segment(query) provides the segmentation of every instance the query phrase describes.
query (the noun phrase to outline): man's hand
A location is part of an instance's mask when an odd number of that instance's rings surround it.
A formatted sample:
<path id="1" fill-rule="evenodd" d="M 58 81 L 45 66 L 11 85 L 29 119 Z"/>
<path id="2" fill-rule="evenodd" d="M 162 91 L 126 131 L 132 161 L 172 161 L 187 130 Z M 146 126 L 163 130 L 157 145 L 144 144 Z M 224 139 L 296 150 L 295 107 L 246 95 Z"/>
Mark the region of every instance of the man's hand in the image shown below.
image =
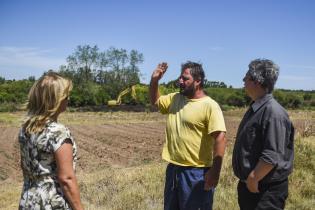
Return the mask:
<path id="1" fill-rule="evenodd" d="M 156 105 L 156 103 L 158 99 L 160 96 L 158 88 L 158 82 L 162 77 L 166 71 L 168 67 L 167 63 L 165 62 L 161 62 L 163 63 L 158 64 L 157 68 L 153 71 L 151 78 L 149 92 L 150 101 L 152 105 Z"/>
<path id="2" fill-rule="evenodd" d="M 258 184 L 259 180 L 257 180 L 257 178 L 254 173 L 256 172 L 252 171 L 251 172 L 248 177 L 246 181 L 246 184 L 249 191 L 253 193 L 259 193 Z"/>
<path id="3" fill-rule="evenodd" d="M 168 67 L 168 64 L 165 62 L 161 62 L 163 63 L 158 64 L 157 68 L 153 71 L 151 78 L 151 80 L 159 81 L 162 77 L 166 71 Z"/>
<path id="4" fill-rule="evenodd" d="M 205 178 L 204 190 L 209 191 L 211 188 L 216 187 L 219 181 L 219 174 L 214 172 L 213 169 L 214 168 L 211 168 L 206 172 L 205 176 L 204 180 Z"/>
<path id="5" fill-rule="evenodd" d="M 258 182 L 264 178 L 275 166 L 262 160 L 259 160 L 254 170 L 251 171 L 247 178 L 246 182 L 248 190 L 253 193 L 259 193 L 258 184 Z"/>

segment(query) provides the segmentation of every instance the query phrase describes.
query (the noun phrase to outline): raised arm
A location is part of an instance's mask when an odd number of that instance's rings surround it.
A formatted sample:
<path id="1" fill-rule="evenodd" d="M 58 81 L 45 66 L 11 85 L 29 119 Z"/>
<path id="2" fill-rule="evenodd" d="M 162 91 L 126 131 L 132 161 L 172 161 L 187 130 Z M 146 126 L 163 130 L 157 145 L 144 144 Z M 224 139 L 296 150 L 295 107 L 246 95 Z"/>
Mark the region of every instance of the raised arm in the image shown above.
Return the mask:
<path id="1" fill-rule="evenodd" d="M 161 78 L 162 78 L 168 67 L 167 63 L 163 62 L 159 64 L 158 64 L 157 68 L 154 70 L 151 77 L 150 86 L 149 95 L 150 93 L 150 101 L 152 105 L 155 105 L 160 95 L 159 96 L 158 83 Z"/>
<path id="2" fill-rule="evenodd" d="M 73 210 L 82 210 L 83 208 L 82 204 L 81 203 L 79 189 L 76 177 L 73 169 L 73 165 L 72 146 L 71 142 L 66 140 L 66 144 L 65 142 L 55 153 L 55 157 L 57 165 L 57 174 L 58 180 L 65 195 L 67 199 Z"/>

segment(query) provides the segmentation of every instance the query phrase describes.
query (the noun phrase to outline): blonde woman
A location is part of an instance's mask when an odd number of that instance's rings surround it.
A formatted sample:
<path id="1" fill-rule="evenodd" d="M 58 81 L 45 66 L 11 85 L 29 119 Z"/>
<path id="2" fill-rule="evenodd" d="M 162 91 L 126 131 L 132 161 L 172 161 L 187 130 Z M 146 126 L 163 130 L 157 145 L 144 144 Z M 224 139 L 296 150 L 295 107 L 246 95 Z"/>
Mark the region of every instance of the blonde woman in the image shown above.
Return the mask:
<path id="1" fill-rule="evenodd" d="M 20 202 L 19 209 L 68 209 L 79 210 L 83 209 L 80 199 L 80 194 L 74 170 L 75 166 L 77 150 L 75 142 L 68 129 L 57 121 L 59 114 L 65 111 L 69 100 L 69 94 L 72 88 L 72 82 L 53 72 L 48 72 L 37 81 L 32 87 L 28 96 L 28 118 L 20 129 L 19 138 L 21 158 L 21 166 L 23 171 L 24 183 Z"/>

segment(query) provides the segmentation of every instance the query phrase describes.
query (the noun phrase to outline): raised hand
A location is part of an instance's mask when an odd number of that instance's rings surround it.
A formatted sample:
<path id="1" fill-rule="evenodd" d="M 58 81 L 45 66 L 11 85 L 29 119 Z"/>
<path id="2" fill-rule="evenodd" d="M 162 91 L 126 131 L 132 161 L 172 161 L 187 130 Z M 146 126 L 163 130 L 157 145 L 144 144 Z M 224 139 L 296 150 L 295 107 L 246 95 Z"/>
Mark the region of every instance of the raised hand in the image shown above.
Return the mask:
<path id="1" fill-rule="evenodd" d="M 168 64 L 165 62 L 161 62 L 163 63 L 159 63 L 157 67 L 153 72 L 151 78 L 153 80 L 159 81 L 162 78 L 168 67 Z"/>

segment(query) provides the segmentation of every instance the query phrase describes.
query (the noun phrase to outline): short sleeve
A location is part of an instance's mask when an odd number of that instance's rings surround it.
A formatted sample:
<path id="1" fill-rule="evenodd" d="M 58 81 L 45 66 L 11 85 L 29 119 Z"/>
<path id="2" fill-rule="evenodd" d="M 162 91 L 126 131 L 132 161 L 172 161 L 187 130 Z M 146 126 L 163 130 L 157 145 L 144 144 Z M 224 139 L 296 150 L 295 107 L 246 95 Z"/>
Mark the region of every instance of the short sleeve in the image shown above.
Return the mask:
<path id="1" fill-rule="evenodd" d="M 164 95 L 165 96 L 160 96 L 157 102 L 157 105 L 159 110 L 162 114 L 166 114 L 169 113 L 169 108 L 171 103 L 173 99 L 176 94 L 177 93 L 170 93 L 172 94 Z"/>
<path id="2" fill-rule="evenodd" d="M 264 133 L 264 138 L 262 156 L 259 158 L 262 160 L 273 165 L 276 165 L 283 161 L 281 157 L 283 157 L 285 153 L 286 147 L 286 138 L 288 138 L 287 131 L 288 131 L 287 127 L 287 123 L 283 120 L 274 118 L 270 118 L 272 119 L 268 120 L 266 126 L 265 124 Z"/>
<path id="3" fill-rule="evenodd" d="M 49 138 L 48 140 L 52 150 L 55 152 L 58 150 L 65 141 L 65 140 L 70 139 L 72 144 L 74 145 L 74 141 L 69 129 L 64 126 L 65 125 L 57 124 L 57 123 L 50 126 L 49 127 Z"/>
<path id="4" fill-rule="evenodd" d="M 222 111 L 220 107 L 217 103 L 214 102 L 208 109 L 210 109 L 206 112 L 208 115 L 208 124 L 207 131 L 208 129 L 208 134 L 218 131 L 226 132 L 226 128 L 224 119 Z"/>

